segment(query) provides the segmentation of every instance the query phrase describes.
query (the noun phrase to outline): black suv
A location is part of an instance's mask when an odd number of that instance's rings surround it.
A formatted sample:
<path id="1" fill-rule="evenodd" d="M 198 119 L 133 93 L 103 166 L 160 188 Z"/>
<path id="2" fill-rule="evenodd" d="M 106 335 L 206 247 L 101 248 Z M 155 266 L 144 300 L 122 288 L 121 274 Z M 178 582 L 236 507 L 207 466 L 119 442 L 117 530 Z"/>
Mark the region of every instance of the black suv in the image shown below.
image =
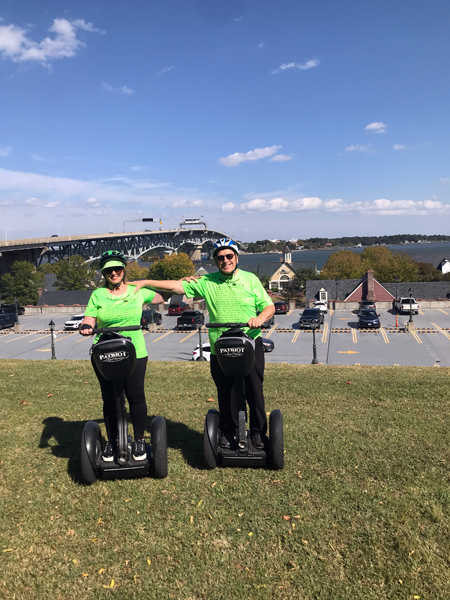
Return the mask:
<path id="1" fill-rule="evenodd" d="M 324 321 L 324 317 L 323 312 L 316 308 L 306 308 L 301 315 L 299 321 L 299 328 L 310 328 L 313 326 L 318 328 Z"/>
<path id="2" fill-rule="evenodd" d="M 0 307 L 0 314 L 15 313 L 16 313 L 16 304 L 12 303 L 14 304 L 1 304 Z M 17 313 L 20 317 L 20 315 L 24 315 L 25 311 L 24 307 L 17 304 Z"/>
<path id="3" fill-rule="evenodd" d="M 203 325 L 205 321 L 203 313 L 200 311 L 197 310 L 193 311 L 184 311 L 182 315 L 177 319 L 177 328 L 181 329 L 182 328 L 189 328 L 187 327 L 197 328 Z"/>
<path id="4" fill-rule="evenodd" d="M 161 325 L 162 321 L 162 317 L 161 313 L 152 309 L 142 310 L 142 316 L 141 323 L 142 327 L 147 328 L 150 323 L 154 323 L 159 326 Z"/>
<path id="5" fill-rule="evenodd" d="M 277 301 L 274 303 L 275 309 L 275 313 L 278 314 L 286 314 L 287 312 L 287 305 L 285 301 Z"/>

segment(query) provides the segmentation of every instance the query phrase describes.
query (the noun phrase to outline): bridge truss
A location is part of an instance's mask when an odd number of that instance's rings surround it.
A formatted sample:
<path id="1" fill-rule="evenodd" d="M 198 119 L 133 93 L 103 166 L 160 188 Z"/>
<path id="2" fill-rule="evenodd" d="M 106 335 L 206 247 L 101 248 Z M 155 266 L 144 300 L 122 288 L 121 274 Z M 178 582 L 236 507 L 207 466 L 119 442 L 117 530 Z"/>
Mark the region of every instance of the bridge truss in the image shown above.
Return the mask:
<path id="1" fill-rule="evenodd" d="M 88 263 L 98 259 L 105 250 L 119 250 L 128 258 L 136 260 L 149 251 L 159 249 L 179 252 L 184 246 L 187 253 L 209 242 L 214 243 L 218 238 L 227 237 L 224 233 L 204 228 L 206 229 L 183 229 L 149 232 L 114 234 L 80 237 L 76 239 L 64 240 L 56 237 L 54 241 L 50 240 L 45 249 L 36 261 L 37 267 L 48 260 L 51 264 L 74 255 L 81 255 Z"/>

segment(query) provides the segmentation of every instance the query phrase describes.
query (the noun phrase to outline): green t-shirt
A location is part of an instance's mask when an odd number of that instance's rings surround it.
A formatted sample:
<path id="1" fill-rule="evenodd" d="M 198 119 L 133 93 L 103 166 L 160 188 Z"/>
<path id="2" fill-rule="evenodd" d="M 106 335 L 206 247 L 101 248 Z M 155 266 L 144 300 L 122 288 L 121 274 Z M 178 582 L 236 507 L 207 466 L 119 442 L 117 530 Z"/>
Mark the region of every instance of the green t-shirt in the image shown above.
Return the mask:
<path id="1" fill-rule="evenodd" d="M 208 309 L 210 322 L 215 323 L 243 322 L 247 323 L 249 319 L 257 316 L 257 310 L 262 311 L 266 306 L 271 305 L 272 301 L 256 275 L 239 269 L 233 276 L 223 275 L 220 271 L 202 276 L 200 279 L 191 282 L 183 281 L 182 286 L 187 297 L 199 296 L 204 298 Z M 227 329 L 217 328 L 210 328 L 209 333 L 211 351 L 214 355 L 214 345 L 217 338 Z M 261 336 L 261 330 L 246 328 L 244 330 L 250 337 L 255 338 Z"/>
<path id="2" fill-rule="evenodd" d="M 122 296 L 112 296 L 106 288 L 100 288 L 93 291 L 89 301 L 85 312 L 85 316 L 96 318 L 98 328 L 140 325 L 142 316 L 142 305 L 145 303 L 151 303 L 157 293 L 152 290 L 144 288 L 140 289 L 137 293 L 134 293 L 135 286 L 128 285 L 127 290 Z M 146 349 L 144 337 L 141 330 L 134 331 L 126 331 L 122 333 L 131 339 L 136 349 L 136 357 L 141 358 L 148 355 Z M 99 336 L 97 336 L 94 343 L 98 342 Z"/>

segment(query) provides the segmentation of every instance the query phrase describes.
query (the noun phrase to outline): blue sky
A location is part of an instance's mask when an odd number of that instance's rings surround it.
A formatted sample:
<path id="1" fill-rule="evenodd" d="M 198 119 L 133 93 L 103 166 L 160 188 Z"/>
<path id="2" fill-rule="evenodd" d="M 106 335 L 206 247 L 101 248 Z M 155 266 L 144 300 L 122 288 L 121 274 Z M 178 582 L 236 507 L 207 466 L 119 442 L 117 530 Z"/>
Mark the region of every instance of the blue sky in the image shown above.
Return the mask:
<path id="1" fill-rule="evenodd" d="M 296 0 L 132 0 L 128 2 L 100 0 L 2 0 L 0 7 L 0 239 L 9 239 L 116 231 L 138 231 L 149 225 L 131 221 L 147 216 L 162 220 L 162 228 L 175 228 L 184 217 L 202 216 L 209 226 L 243 241 L 403 233 L 447 233 L 450 213 L 450 11 L 448 0 L 318 0 L 309 3 Z"/>

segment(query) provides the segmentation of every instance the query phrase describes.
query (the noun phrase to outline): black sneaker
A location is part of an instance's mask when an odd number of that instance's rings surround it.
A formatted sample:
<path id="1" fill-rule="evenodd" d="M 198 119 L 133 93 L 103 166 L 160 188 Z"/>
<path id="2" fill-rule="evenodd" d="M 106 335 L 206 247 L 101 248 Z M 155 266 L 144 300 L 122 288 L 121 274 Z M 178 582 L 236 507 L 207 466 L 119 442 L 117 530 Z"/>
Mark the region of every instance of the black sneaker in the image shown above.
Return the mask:
<path id="1" fill-rule="evenodd" d="M 227 434 L 223 433 L 221 437 L 219 443 L 221 448 L 225 449 L 229 449 L 231 448 L 231 444 L 234 440 L 234 436 L 229 435 L 231 434 Z"/>
<path id="2" fill-rule="evenodd" d="M 142 439 L 135 441 L 133 449 L 133 459 L 137 461 L 141 461 L 146 459 L 147 458 L 145 441 Z"/>
<path id="3" fill-rule="evenodd" d="M 114 459 L 114 445 L 109 441 L 107 441 L 104 449 L 102 453 L 102 460 L 106 462 L 112 462 Z"/>
<path id="4" fill-rule="evenodd" d="M 259 433 L 255 433 L 253 434 L 252 435 L 252 443 L 254 448 L 258 450 L 263 450 L 264 448 L 264 443 L 261 438 L 261 436 Z"/>

